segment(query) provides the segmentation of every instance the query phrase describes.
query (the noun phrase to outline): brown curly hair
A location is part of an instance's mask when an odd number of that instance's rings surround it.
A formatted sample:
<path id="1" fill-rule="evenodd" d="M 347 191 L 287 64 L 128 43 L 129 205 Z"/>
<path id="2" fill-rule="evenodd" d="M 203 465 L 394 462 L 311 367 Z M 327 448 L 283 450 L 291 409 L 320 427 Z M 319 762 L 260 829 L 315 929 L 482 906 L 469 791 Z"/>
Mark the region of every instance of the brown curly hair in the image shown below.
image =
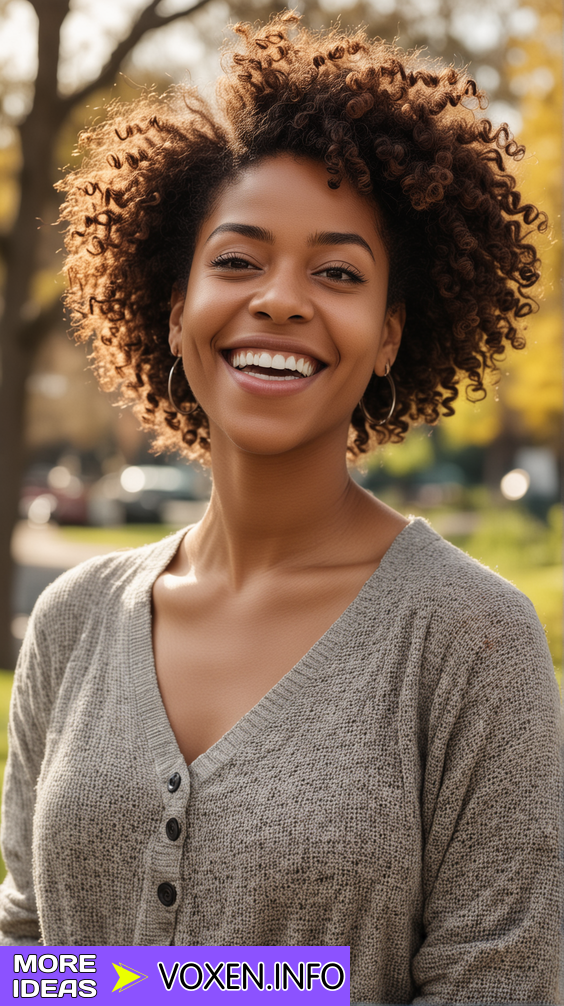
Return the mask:
<path id="1" fill-rule="evenodd" d="M 363 31 L 346 32 L 339 27 L 317 33 L 298 26 L 299 16 L 288 12 L 273 16 L 266 26 L 235 25 L 238 41 L 226 49 L 214 108 L 193 90 L 178 86 L 159 97 L 152 91 L 130 105 L 112 104 L 104 121 L 79 136 L 79 150 L 86 153 L 81 166 L 57 185 L 68 194 L 60 215 L 66 228 L 68 288 L 65 297 L 79 341 L 94 340 L 95 369 L 103 388 L 121 388 L 122 401 L 132 400 L 143 423 L 155 431 L 154 450 L 179 450 L 189 458 L 209 461 L 209 426 L 202 408 L 185 417 L 172 409 L 166 388 L 169 370 L 168 322 L 172 284 L 185 288 L 198 232 L 220 192 L 248 164 L 284 151 L 325 163 L 331 189 L 346 177 L 361 194 L 372 194 L 378 206 L 390 263 L 389 304 L 406 303 L 406 323 L 393 371 L 398 401 L 392 419 L 377 428 L 369 424 L 358 405 L 352 414 L 348 453 L 354 458 L 382 441 L 401 441 L 411 425 L 453 414 L 460 381 L 467 380 L 474 399 L 485 397 L 484 376 L 488 368 L 497 378 L 507 342 L 520 349 L 525 343 L 515 324 L 537 306 L 529 291 L 539 278 L 537 252 L 528 239 L 531 230 L 546 230 L 546 215 L 522 199 L 507 165 L 525 154 L 504 125 L 497 129 L 472 109 L 485 107 L 485 97 L 464 71 L 441 66 L 378 39 L 370 42 Z M 374 374 L 363 396 L 366 409 L 376 420 L 389 412 Z M 177 402 L 195 401 L 187 384 L 175 392 Z"/>

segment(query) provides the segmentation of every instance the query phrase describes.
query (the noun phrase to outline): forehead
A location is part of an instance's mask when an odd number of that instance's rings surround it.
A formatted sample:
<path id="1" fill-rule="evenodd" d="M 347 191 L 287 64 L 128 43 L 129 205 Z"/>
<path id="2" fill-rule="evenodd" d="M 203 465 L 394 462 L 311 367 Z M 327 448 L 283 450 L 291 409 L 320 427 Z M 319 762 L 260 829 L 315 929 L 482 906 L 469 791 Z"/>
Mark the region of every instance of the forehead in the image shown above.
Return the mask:
<path id="1" fill-rule="evenodd" d="M 295 157 L 289 154 L 279 154 L 246 167 L 220 192 L 204 229 L 208 233 L 225 220 L 247 223 L 256 223 L 271 230 L 274 234 L 290 226 L 302 232 L 321 230 L 344 231 L 358 231 L 371 245 L 380 239 L 377 205 L 373 199 L 361 194 L 344 178 L 338 189 L 330 189 L 327 183 L 330 177 L 324 165 L 309 159 Z"/>

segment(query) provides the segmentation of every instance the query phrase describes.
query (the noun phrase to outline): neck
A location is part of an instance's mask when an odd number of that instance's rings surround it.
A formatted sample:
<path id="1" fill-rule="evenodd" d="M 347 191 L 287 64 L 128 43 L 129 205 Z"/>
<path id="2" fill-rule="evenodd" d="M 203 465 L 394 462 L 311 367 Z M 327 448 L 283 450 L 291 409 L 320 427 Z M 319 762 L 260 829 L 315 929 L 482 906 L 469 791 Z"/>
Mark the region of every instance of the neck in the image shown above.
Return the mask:
<path id="1" fill-rule="evenodd" d="M 322 440 L 281 455 L 254 455 L 240 450 L 219 430 L 214 428 L 211 432 L 213 487 L 210 507 L 188 544 L 191 562 L 198 567 L 227 571 L 232 582 L 239 584 L 249 576 L 266 571 L 278 565 L 302 567 L 318 563 L 326 566 L 338 558 L 346 539 L 353 531 L 361 512 L 374 501 L 351 479 L 346 467 L 346 430 Z"/>

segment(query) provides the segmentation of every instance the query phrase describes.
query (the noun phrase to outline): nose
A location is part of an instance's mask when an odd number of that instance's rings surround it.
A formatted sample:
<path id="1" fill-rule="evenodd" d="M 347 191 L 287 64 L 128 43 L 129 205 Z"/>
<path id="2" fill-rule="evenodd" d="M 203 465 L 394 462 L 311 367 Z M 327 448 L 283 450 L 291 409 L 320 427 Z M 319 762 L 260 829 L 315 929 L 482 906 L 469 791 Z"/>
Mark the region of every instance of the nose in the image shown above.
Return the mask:
<path id="1" fill-rule="evenodd" d="M 278 268 L 267 272 L 262 278 L 249 303 L 249 311 L 256 319 L 268 319 L 277 324 L 283 324 L 290 321 L 306 322 L 313 318 L 314 308 L 302 277 L 297 275 L 295 270 L 291 268 Z"/>

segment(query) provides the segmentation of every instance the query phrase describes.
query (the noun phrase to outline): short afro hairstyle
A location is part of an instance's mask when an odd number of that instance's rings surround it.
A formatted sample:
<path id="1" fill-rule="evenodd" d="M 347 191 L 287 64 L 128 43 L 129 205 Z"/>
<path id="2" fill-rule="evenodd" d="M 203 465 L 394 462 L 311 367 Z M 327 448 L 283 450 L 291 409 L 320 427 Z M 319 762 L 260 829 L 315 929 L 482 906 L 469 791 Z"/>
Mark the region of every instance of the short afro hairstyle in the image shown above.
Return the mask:
<path id="1" fill-rule="evenodd" d="M 226 48 L 215 103 L 206 102 L 194 89 L 179 85 L 160 96 L 150 90 L 134 103 L 112 103 L 103 122 L 80 133 L 78 150 L 87 156 L 57 186 L 67 194 L 60 218 L 66 225 L 67 304 L 78 341 L 93 340 L 94 366 L 102 388 L 121 388 L 121 402 L 132 401 L 143 424 L 154 431 L 154 450 L 180 451 L 186 458 L 209 462 L 209 424 L 201 406 L 186 417 L 173 408 L 166 389 L 171 362 L 168 335 L 171 288 L 186 285 L 198 232 L 221 191 L 245 166 L 285 151 L 324 163 L 329 187 L 336 188 L 344 178 L 376 202 L 390 263 L 389 305 L 406 304 L 406 322 L 393 373 L 398 398 L 392 417 L 381 425 L 389 410 L 387 384 L 373 375 L 362 398 L 372 424 L 358 405 L 352 413 L 348 450 L 352 460 L 381 442 L 401 442 L 410 426 L 453 414 L 460 382 L 465 380 L 475 401 L 486 396 L 484 380 L 488 368 L 497 380 L 507 344 L 520 349 L 526 344 L 516 325 L 538 306 L 529 291 L 539 278 L 539 259 L 529 236 L 548 227 L 545 214 L 522 200 L 509 166 L 525 154 L 504 125 L 496 129 L 482 114 L 486 98 L 465 71 L 440 65 L 359 31 L 336 28 L 315 32 L 300 26 L 297 14 L 284 11 L 262 26 L 235 25 L 237 40 Z M 195 402 L 188 384 L 179 376 L 174 398 L 181 403 Z"/>

